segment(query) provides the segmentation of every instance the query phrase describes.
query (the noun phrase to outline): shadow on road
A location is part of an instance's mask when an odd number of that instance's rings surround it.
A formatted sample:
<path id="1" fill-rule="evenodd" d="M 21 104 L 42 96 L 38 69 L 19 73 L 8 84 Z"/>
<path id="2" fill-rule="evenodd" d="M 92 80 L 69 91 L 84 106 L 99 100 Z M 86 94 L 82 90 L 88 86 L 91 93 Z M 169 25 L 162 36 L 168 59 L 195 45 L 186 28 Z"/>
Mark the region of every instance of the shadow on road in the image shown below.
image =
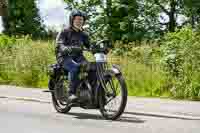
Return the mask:
<path id="1" fill-rule="evenodd" d="M 74 118 L 81 119 L 85 119 L 100 120 L 104 120 L 106 119 L 102 118 L 102 116 L 93 114 L 85 113 L 74 113 L 70 112 L 66 114 L 68 115 L 72 115 L 76 117 Z M 123 116 L 117 120 L 111 122 L 121 122 L 136 123 L 144 123 L 145 121 L 146 120 L 142 120 L 138 118 L 134 117 L 123 117 Z M 107 121 L 112 121 L 110 120 L 106 120 Z"/>

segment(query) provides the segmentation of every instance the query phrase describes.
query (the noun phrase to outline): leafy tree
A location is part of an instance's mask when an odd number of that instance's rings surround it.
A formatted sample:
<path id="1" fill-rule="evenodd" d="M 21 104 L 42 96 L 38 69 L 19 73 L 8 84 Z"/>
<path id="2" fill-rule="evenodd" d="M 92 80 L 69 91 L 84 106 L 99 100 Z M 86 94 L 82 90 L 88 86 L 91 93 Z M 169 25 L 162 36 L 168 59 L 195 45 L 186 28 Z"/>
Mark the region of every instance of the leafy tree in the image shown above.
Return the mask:
<path id="1" fill-rule="evenodd" d="M 42 24 L 41 19 L 38 13 L 38 10 L 36 6 L 35 0 L 27 0 L 29 1 L 23 0 L 8 0 L 8 10 L 7 15 L 4 19 L 3 17 L 4 30 L 3 32 L 8 35 L 20 35 L 18 36 L 30 34 L 31 35 L 34 37 L 38 37 L 45 34 L 44 26 Z"/>
<path id="2" fill-rule="evenodd" d="M 198 0 L 150 0 L 154 3 L 160 8 L 160 12 L 162 12 L 166 14 L 167 17 L 168 15 L 169 21 L 170 22 L 163 23 L 161 24 L 167 26 L 168 31 L 173 32 L 174 32 L 177 27 L 182 27 L 186 24 L 191 24 L 193 28 L 198 24 L 200 16 L 199 17 L 200 9 L 200 1 Z M 179 26 L 177 20 L 179 15 L 182 15 L 190 19 L 188 19 Z"/>
<path id="3" fill-rule="evenodd" d="M 197 25 L 199 21 L 199 4 L 198 0 L 138 0 L 103 0 L 105 1 L 99 0 L 81 0 L 78 2 L 74 0 L 64 0 L 72 7 L 81 9 L 85 11 L 89 14 L 89 19 L 88 23 L 90 27 L 89 28 L 90 34 L 95 38 L 101 38 L 108 37 L 115 41 L 116 40 L 122 40 L 128 43 L 128 42 L 146 39 L 153 39 L 159 37 L 164 33 L 168 31 L 170 32 L 174 32 L 176 28 L 181 28 L 186 24 Z M 180 23 L 178 20 L 179 15 L 185 16 L 188 20 Z M 168 17 L 168 21 L 164 20 Z M 164 16 L 160 14 L 165 14 Z M 163 19 L 164 21 L 159 21 Z"/>
<path id="4" fill-rule="evenodd" d="M 198 0 L 183 0 L 185 9 L 185 13 L 184 11 L 185 15 L 190 19 L 184 23 L 186 24 L 189 22 L 194 29 L 196 24 L 197 26 L 200 21 L 200 1 Z"/>

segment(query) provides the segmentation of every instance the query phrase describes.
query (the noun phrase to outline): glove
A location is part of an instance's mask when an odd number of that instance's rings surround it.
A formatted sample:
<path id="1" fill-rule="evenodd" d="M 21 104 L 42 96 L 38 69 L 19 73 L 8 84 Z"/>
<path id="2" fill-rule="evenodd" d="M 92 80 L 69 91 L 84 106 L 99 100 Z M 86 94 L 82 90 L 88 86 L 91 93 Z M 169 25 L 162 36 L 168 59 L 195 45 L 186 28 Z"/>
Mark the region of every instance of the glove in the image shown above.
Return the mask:
<path id="1" fill-rule="evenodd" d="M 95 44 L 91 44 L 93 45 L 90 45 L 89 50 L 94 54 L 96 50 L 96 48 Z"/>
<path id="2" fill-rule="evenodd" d="M 72 51 L 71 47 L 66 47 L 63 49 L 64 53 L 70 54 Z"/>

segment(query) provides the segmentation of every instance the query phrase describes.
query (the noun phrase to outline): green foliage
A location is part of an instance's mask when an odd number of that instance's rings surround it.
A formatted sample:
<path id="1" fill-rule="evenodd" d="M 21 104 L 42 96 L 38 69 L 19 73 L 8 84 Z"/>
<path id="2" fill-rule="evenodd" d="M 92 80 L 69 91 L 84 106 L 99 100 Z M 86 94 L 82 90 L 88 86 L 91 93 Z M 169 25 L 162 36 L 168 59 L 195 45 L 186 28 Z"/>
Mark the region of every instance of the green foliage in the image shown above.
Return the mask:
<path id="1" fill-rule="evenodd" d="M 165 74 L 161 68 L 160 62 L 160 52 L 159 47 L 150 47 L 146 45 L 147 46 L 132 47 L 134 46 L 127 46 L 125 52 L 121 52 L 119 56 L 117 53 L 112 52 L 111 57 L 115 59 L 113 59 L 113 63 L 116 63 L 120 65 L 127 83 L 127 84 L 129 91 L 129 95 L 144 96 L 169 96 L 169 92 L 168 87 L 169 86 L 168 79 L 167 75 Z"/>
<path id="2" fill-rule="evenodd" d="M 4 53 L 1 53 L 0 63 L 0 74 L 1 84 L 12 84 L 24 86 L 39 87 L 46 87 L 47 85 L 47 81 L 48 77 L 46 74 L 47 70 L 47 66 L 55 61 L 54 52 L 54 43 L 52 42 L 46 43 L 48 42 L 34 41 L 33 41 L 27 36 L 23 38 L 17 38 L 12 45 L 8 42 L 12 42 L 12 37 L 10 41 L 8 36 L 7 39 L 7 43 L 4 43 L 4 46 L 0 48 L 1 51 L 4 51 Z M 5 40 L 6 36 L 2 36 L 4 37 L 0 37 L 0 40 Z M 9 53 L 7 50 L 7 46 L 11 46 L 9 47 Z"/>
<path id="3" fill-rule="evenodd" d="M 142 42 L 142 46 L 137 46 L 137 44 L 131 43 L 126 45 L 121 42 L 117 43 L 109 55 L 110 62 L 120 65 L 124 76 L 126 80 L 129 91 L 129 95 L 144 96 L 160 96 L 190 99 L 200 99 L 200 68 L 199 70 L 200 62 L 200 36 L 199 32 L 195 32 L 190 28 L 185 28 L 172 33 L 168 33 L 161 42 L 161 48 L 156 42 L 150 44 L 146 42 Z M 2 35 L 4 36 L 0 36 L 1 44 L 0 51 L 0 80 L 1 84 L 12 84 L 24 86 L 39 87 L 47 87 L 47 81 L 48 77 L 46 73 L 47 67 L 50 64 L 55 62 L 54 47 L 54 42 L 33 41 L 27 36 L 20 38 L 15 38 L 9 37 Z M 92 54 L 86 53 L 86 55 L 89 60 L 93 60 Z"/>
<path id="4" fill-rule="evenodd" d="M 5 51 L 9 51 L 9 50 L 16 41 L 16 39 L 12 37 L 9 37 L 5 35 L 0 35 L 0 43 L 1 41 L 0 45 L 0 49 Z M 2 50 L 1 52 L 3 52 Z"/>
<path id="5" fill-rule="evenodd" d="M 6 36 L 1 36 L 0 38 L 1 40 L 6 39 L 8 43 L 4 43 L 0 50 L 6 50 L 8 45 L 10 45 L 10 52 L 1 53 L 0 60 L 1 64 L 0 65 L 0 84 L 11 84 L 23 86 L 38 87 L 47 87 L 48 75 L 47 77 L 46 70 L 48 65 L 55 62 L 54 47 L 54 42 L 33 41 L 27 36 L 23 38 L 16 38 L 12 46 L 9 42 L 13 39 Z M 120 56 L 114 55 L 112 52 L 108 57 L 112 63 L 119 64 L 121 67 L 125 77 L 126 78 L 129 91 L 129 95 L 154 96 L 167 95 L 167 91 L 162 89 L 163 84 L 166 78 L 159 68 L 159 64 L 157 64 L 153 58 L 155 58 L 154 54 L 155 55 L 159 55 L 156 51 L 149 47 L 130 47 L 125 50 L 129 50 L 128 55 L 122 54 Z M 91 54 L 85 53 L 87 59 L 91 61 L 94 59 Z"/>
<path id="6" fill-rule="evenodd" d="M 173 87 L 171 88 L 171 92 L 174 97 L 183 98 L 199 99 L 200 97 L 200 85 L 199 87 L 200 81 L 200 71 L 199 67 L 200 63 L 200 42 L 199 40 L 200 36 L 195 32 L 193 32 L 191 28 L 185 28 L 181 30 L 174 33 L 170 33 L 166 35 L 164 40 L 163 41 L 162 49 L 163 56 L 162 60 L 164 68 L 169 75 L 171 76 L 173 84 Z"/>
<path id="7" fill-rule="evenodd" d="M 39 37 L 45 35 L 45 31 L 40 18 L 38 10 L 36 6 L 35 0 L 27 0 L 29 1 L 21 0 L 8 0 L 8 11 L 7 16 L 3 18 L 4 29 L 4 33 L 11 36 L 12 35 L 30 35 L 35 38 L 35 37 Z"/>
<path id="8" fill-rule="evenodd" d="M 198 0 L 183 0 L 184 4 L 184 13 L 189 19 L 187 24 L 190 23 L 193 28 L 197 28 L 198 29 L 198 27 L 197 27 L 199 22 L 200 22 L 200 13 L 199 15 L 200 9 L 200 1 Z"/>
<path id="9" fill-rule="evenodd" d="M 199 8 L 200 4 L 200 1 L 198 0 L 183 0 L 185 5 L 190 8 L 193 8 L 191 7 L 195 8 Z"/>
<path id="10" fill-rule="evenodd" d="M 119 40 L 126 44 L 130 42 L 138 41 L 142 41 L 148 39 L 150 40 L 161 37 L 165 31 L 174 31 L 174 28 L 181 28 L 187 24 L 192 25 L 193 29 L 196 29 L 200 19 L 199 13 L 200 9 L 199 7 L 200 3 L 199 0 L 103 0 L 63 0 L 71 7 L 67 9 L 77 8 L 87 12 L 89 21 L 86 22 L 89 26 L 88 30 L 92 39 L 96 41 L 96 40 L 104 38 L 109 38 L 115 41 Z M 48 35 L 45 30 L 39 15 L 35 0 L 31 0 L 27 1 L 23 0 L 8 0 L 8 11 L 7 16 L 4 16 L 3 19 L 5 31 L 3 32 L 9 35 L 29 35 L 35 37 L 47 37 Z M 160 17 L 161 13 L 165 13 L 165 16 L 169 17 L 169 22 L 165 21 L 166 17 Z M 188 18 L 182 21 L 177 21 L 180 15 Z M 50 29 L 49 36 L 53 38 L 52 34 Z M 178 17 L 172 17 L 176 15 Z M 159 21 L 162 20 L 163 22 Z"/>
<path id="11" fill-rule="evenodd" d="M 115 41 L 120 40 L 125 43 L 129 43 L 129 42 L 147 39 L 153 39 L 158 38 L 163 35 L 164 31 L 173 31 L 174 28 L 184 26 L 185 24 L 196 25 L 199 21 L 199 0 L 103 0 L 105 1 L 97 0 L 79 0 L 79 2 L 75 0 L 64 0 L 70 5 L 72 5 L 72 7 L 81 9 L 87 12 L 89 15 L 90 20 L 88 22 L 90 25 L 89 31 L 90 31 L 93 38 L 102 38 L 107 37 L 111 35 L 111 39 Z M 188 17 L 190 21 L 186 20 L 181 22 L 182 23 L 177 23 L 178 17 L 171 17 L 176 15 L 182 15 Z M 169 18 L 169 22 L 166 21 L 166 17 L 160 17 L 161 13 L 165 13 L 165 15 Z M 163 21 L 165 22 L 161 22 L 160 19 Z M 111 12 L 111 15 L 108 14 Z M 93 10 L 96 8 L 97 10 Z"/>
<path id="12" fill-rule="evenodd" d="M 158 21 L 156 17 L 155 19 L 155 15 L 159 11 L 154 9 L 156 8 L 151 8 L 152 6 L 148 4 L 145 5 L 140 3 L 136 0 L 130 0 L 126 1 L 120 0 L 112 0 L 112 4 L 110 5 L 109 5 L 109 0 L 104 1 L 104 2 L 97 0 L 79 0 L 81 1 L 77 2 L 74 0 L 65 0 L 71 7 L 80 9 L 88 13 L 89 17 L 89 21 L 86 23 L 90 25 L 89 29 L 88 29 L 92 38 L 96 40 L 97 39 L 106 38 L 104 37 L 110 38 L 114 41 L 118 40 L 122 40 L 125 44 L 126 43 L 133 41 L 155 37 L 160 33 L 156 33 L 159 31 Z M 109 10 L 111 13 L 111 15 L 109 15 Z M 151 16 L 146 19 L 147 17 L 145 16 Z M 151 31 L 155 31 L 155 35 L 153 32 Z M 99 10 L 94 10 L 96 8 Z M 110 10 L 108 8 L 110 6 Z"/>

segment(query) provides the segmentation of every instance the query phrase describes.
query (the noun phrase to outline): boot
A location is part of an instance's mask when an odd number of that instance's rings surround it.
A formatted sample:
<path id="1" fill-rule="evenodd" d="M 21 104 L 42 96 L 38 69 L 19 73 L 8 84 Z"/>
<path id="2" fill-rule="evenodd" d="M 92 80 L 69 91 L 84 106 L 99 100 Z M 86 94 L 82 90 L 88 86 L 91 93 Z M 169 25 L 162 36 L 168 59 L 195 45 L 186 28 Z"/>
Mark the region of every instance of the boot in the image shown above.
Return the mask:
<path id="1" fill-rule="evenodd" d="M 69 103 L 71 103 L 75 102 L 78 98 L 75 94 L 71 94 L 68 98 Z"/>

